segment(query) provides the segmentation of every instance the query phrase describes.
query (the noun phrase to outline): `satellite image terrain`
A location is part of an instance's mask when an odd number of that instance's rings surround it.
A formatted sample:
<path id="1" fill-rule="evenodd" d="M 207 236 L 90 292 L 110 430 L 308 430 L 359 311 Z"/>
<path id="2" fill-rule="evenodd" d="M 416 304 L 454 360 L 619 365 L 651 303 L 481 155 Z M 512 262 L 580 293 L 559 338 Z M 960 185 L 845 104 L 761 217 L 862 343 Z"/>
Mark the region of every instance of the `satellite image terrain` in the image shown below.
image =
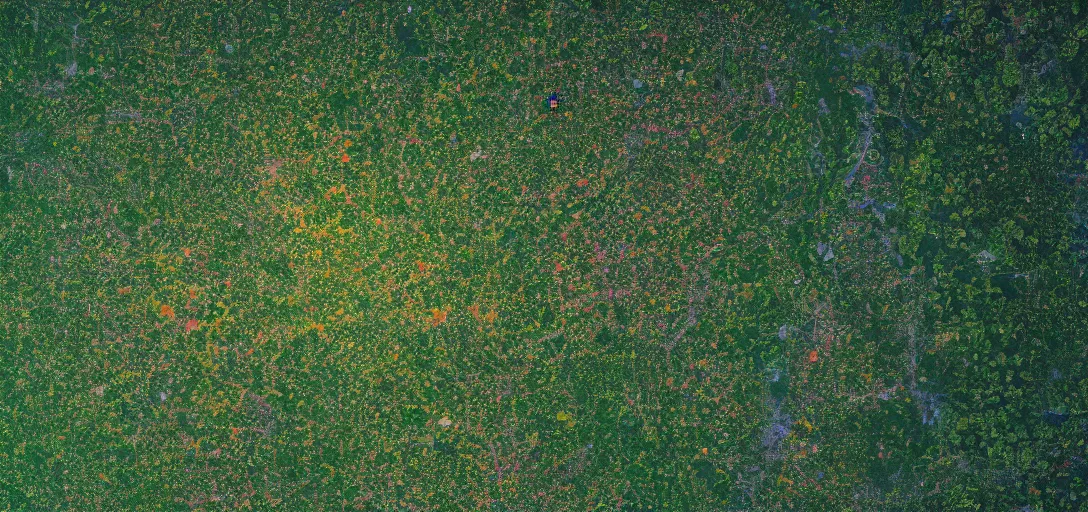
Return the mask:
<path id="1" fill-rule="evenodd" d="M 1088 0 L 412 0 L 132 1 L 0 0 L 0 511 L 1088 511 Z"/>

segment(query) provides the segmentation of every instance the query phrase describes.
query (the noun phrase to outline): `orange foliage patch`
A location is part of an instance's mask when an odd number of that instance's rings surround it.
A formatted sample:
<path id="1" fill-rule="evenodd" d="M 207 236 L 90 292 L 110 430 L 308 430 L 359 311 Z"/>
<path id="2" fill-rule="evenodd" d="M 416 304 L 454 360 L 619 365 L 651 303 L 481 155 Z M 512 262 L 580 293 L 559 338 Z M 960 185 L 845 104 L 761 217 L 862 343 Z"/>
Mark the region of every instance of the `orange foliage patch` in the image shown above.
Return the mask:
<path id="1" fill-rule="evenodd" d="M 432 317 L 431 322 L 434 327 L 446 321 L 447 317 L 447 312 L 434 307 L 432 310 Z"/>

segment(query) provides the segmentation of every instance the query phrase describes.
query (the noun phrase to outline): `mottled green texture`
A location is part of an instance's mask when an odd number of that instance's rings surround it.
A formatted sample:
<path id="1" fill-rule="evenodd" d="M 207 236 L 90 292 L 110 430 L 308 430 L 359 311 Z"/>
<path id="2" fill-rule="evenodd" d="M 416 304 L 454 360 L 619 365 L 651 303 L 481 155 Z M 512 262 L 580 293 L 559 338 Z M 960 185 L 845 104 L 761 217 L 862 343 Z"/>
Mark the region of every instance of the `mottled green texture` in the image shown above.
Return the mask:
<path id="1" fill-rule="evenodd" d="M 1088 372 L 1086 368 L 1088 237 L 1085 2 L 872 1 L 714 2 L 583 0 L 408 3 L 254 2 L 66 3 L 19 1 L 0 4 L 0 510 L 1077 510 L 1088 500 Z M 552 113 L 545 99 L 557 88 L 563 101 Z"/>

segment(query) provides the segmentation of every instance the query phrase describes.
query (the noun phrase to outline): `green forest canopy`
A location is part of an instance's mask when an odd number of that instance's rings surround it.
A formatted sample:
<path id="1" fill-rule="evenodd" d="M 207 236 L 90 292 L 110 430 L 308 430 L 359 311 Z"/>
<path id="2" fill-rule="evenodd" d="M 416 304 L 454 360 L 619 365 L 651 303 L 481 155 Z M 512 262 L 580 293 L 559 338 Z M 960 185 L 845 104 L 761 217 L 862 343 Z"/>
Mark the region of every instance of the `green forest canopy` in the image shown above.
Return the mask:
<path id="1" fill-rule="evenodd" d="M 1088 285 L 1088 132 L 1082 127 L 1088 39 L 1085 2 L 884 1 L 700 2 L 589 0 L 453 2 L 0 2 L 0 508 L 7 510 L 1075 510 L 1087 500 Z"/>

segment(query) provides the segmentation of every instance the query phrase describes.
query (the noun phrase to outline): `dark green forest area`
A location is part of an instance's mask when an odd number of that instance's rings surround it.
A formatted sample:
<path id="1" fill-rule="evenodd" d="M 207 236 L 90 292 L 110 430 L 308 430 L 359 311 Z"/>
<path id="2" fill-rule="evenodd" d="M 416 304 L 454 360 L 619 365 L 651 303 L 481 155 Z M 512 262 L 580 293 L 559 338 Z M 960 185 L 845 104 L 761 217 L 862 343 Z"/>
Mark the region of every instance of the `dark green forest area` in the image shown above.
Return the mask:
<path id="1" fill-rule="evenodd" d="M 1055 511 L 1088 508 L 1088 109 L 1088 1 L 879 0 L 693 1 L 548 0 L 116 2 L 0 0 L 0 510 L 720 511 L 724 510 Z"/>

